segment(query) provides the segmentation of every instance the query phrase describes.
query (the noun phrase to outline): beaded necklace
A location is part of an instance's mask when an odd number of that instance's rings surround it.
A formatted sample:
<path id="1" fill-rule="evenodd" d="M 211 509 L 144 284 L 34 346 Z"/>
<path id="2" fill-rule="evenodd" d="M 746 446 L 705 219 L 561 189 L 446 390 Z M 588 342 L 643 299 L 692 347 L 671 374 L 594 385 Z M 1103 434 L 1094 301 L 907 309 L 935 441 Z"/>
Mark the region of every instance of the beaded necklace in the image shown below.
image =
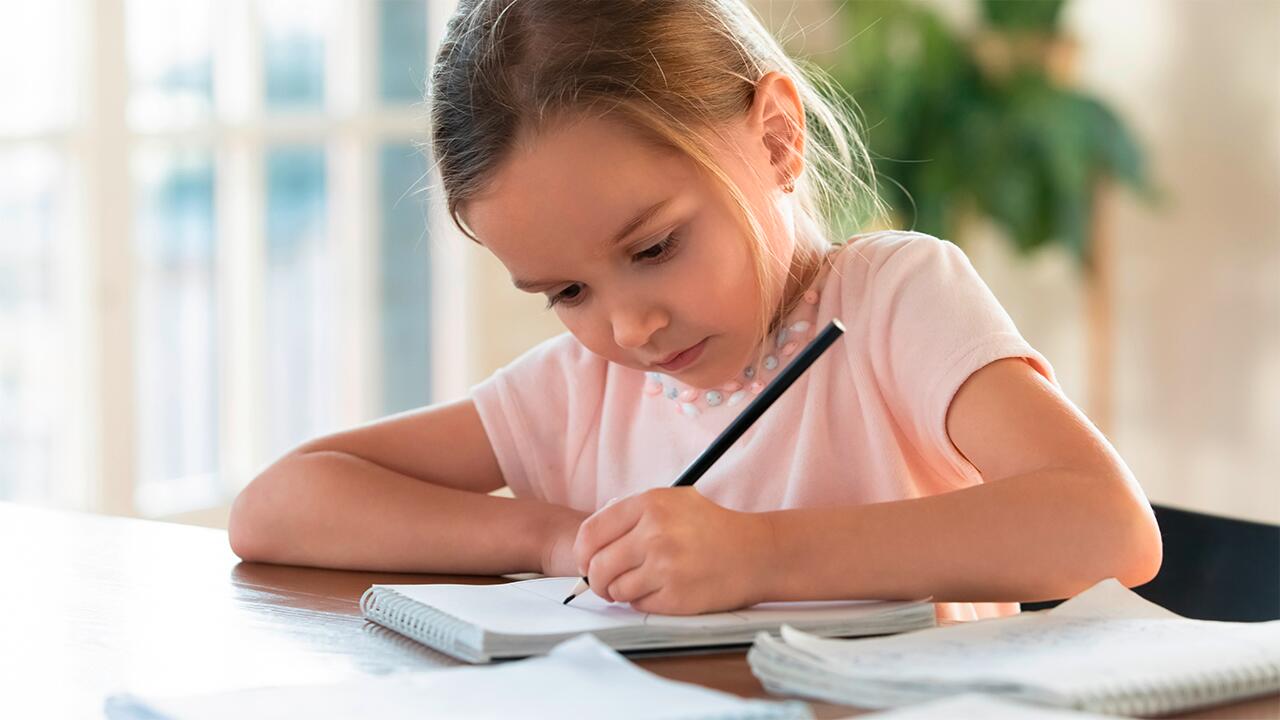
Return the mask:
<path id="1" fill-rule="evenodd" d="M 818 292 L 812 288 L 803 293 L 803 300 L 787 317 L 769 337 L 759 351 L 765 355 L 759 362 L 747 367 L 735 378 L 714 389 L 702 389 L 689 386 L 664 373 L 650 371 L 646 373 L 645 394 L 658 399 L 665 399 L 674 403 L 675 408 L 690 418 L 723 407 L 735 407 L 759 393 L 793 354 L 816 333 Z"/>

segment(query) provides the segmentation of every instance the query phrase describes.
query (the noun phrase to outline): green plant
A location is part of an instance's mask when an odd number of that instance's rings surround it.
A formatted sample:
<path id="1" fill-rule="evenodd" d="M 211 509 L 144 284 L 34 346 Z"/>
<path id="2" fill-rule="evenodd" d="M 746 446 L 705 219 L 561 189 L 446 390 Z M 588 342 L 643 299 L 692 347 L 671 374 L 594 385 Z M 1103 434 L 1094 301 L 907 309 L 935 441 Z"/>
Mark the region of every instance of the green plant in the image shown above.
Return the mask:
<path id="1" fill-rule="evenodd" d="M 860 106 L 884 199 L 905 225 L 942 237 L 958 239 L 961 213 L 975 211 L 992 219 L 1021 251 L 1028 252 L 1052 243 L 1063 243 L 1084 263 L 1090 260 L 1089 231 L 1095 187 L 1100 178 L 1114 178 L 1150 199 L 1156 197 L 1144 171 L 1142 154 L 1130 131 L 1104 103 L 1062 82 L 1063 52 L 1073 48 L 1056 30 L 1063 0 L 983 0 L 983 28 L 971 37 L 959 37 L 929 8 L 900 0 L 857 0 L 840 8 L 850 38 L 827 69 Z"/>

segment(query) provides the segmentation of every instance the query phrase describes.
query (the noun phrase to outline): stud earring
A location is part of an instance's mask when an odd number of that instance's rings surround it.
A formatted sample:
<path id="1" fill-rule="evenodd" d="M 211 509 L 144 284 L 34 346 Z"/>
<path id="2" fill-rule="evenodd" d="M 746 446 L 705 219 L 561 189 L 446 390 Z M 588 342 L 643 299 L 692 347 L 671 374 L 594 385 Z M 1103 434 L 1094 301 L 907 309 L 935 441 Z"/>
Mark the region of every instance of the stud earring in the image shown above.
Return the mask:
<path id="1" fill-rule="evenodd" d="M 791 177 L 787 177 L 787 178 L 782 186 L 782 191 L 785 193 L 790 193 L 794 191 L 795 185 L 795 180 Z"/>

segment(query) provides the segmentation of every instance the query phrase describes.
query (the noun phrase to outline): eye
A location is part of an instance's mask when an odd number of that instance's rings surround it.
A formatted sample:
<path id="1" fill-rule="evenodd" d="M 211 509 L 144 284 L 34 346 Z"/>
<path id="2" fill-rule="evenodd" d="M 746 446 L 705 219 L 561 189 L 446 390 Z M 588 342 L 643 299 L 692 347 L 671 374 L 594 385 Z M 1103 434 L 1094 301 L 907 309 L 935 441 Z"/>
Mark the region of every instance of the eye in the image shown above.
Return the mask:
<path id="1" fill-rule="evenodd" d="M 673 233 L 654 245 L 632 256 L 640 261 L 664 261 L 670 257 L 671 253 L 679 243 L 679 239 Z"/>
<path id="2" fill-rule="evenodd" d="M 545 308 L 550 309 L 562 303 L 571 306 L 577 303 L 580 299 L 582 295 L 581 285 L 574 284 L 568 287 L 549 298 Z"/>

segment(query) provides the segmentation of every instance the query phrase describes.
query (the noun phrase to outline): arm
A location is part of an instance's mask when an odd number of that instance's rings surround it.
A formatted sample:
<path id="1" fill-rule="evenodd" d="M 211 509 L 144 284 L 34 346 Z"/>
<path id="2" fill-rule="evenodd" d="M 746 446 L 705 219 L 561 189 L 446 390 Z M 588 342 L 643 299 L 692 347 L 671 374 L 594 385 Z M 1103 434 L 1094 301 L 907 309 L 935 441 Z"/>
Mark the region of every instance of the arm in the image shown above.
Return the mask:
<path id="1" fill-rule="evenodd" d="M 691 488 L 663 488 L 628 497 L 593 514 L 579 529 L 574 549 L 579 568 L 586 570 L 593 590 L 608 600 L 627 601 L 640 611 L 684 614 L 736 608 L 764 601 L 857 598 L 915 599 L 932 596 L 935 601 L 1031 601 L 1070 596 L 1109 576 L 1133 587 L 1152 578 L 1161 564 L 1161 540 L 1149 504 L 1125 465 L 1101 434 L 1040 375 L 1019 358 L 994 362 L 974 373 L 961 388 L 948 409 L 947 432 L 954 445 L 984 476 L 984 484 L 936 496 L 869 505 L 742 513 L 716 506 Z"/>
<path id="2" fill-rule="evenodd" d="M 952 400 L 946 426 L 953 443 L 986 479 L 982 485 L 931 497 L 846 508 L 816 508 L 763 513 L 771 529 L 770 556 L 760 593 L 765 599 L 819 599 L 843 597 L 919 598 L 932 595 L 936 601 L 1033 601 L 1071 596 L 1105 577 L 1115 577 L 1129 587 L 1152 579 L 1161 564 L 1161 540 L 1149 504 L 1122 459 L 1088 420 L 1022 360 L 1006 359 L 990 364 L 972 375 Z M 851 555 L 830 552 L 834 543 L 857 550 Z"/>
<path id="3" fill-rule="evenodd" d="M 228 531 L 233 551 L 245 560 L 366 570 L 483 574 L 547 570 L 553 555 L 565 555 L 584 513 L 536 501 L 487 495 L 505 482 L 472 401 L 465 400 L 399 415 L 304 444 L 263 471 L 235 498 Z"/>

